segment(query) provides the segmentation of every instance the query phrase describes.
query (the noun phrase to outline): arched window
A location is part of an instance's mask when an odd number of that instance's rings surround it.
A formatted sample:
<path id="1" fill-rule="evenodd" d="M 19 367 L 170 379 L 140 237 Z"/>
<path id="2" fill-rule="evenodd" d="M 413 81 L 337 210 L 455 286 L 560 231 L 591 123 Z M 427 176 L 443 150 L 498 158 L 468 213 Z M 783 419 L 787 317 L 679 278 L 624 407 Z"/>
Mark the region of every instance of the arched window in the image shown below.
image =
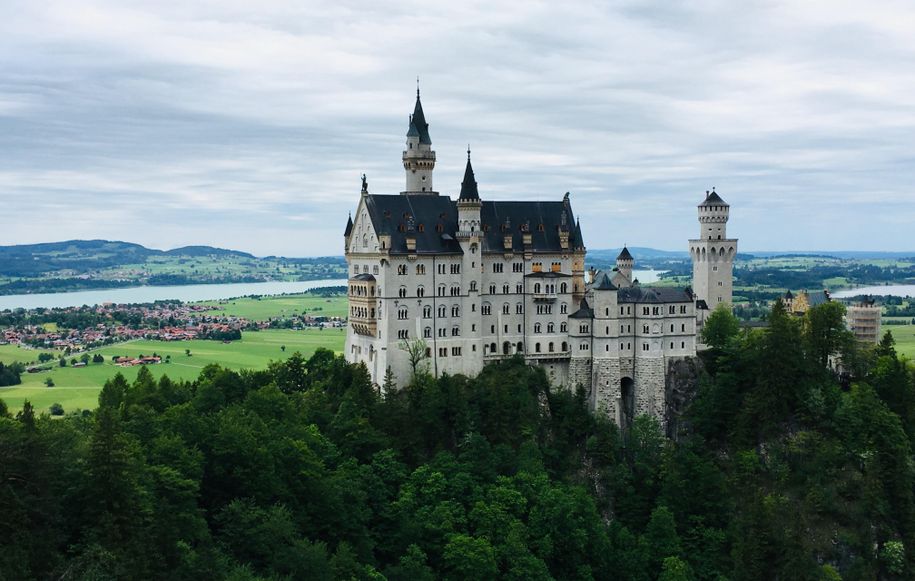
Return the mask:
<path id="1" fill-rule="evenodd" d="M 509 355 L 510 353 L 511 347 L 511 343 L 507 341 L 506 340 L 503 344 L 503 354 L 505 355 Z"/>
<path id="2" fill-rule="evenodd" d="M 407 296 L 407 291 L 406 287 L 400 287 L 398 291 L 398 295 L 401 299 Z"/>
<path id="3" fill-rule="evenodd" d="M 535 283 L 534 288 L 534 293 L 536 294 L 540 294 L 541 292 L 541 284 L 539 283 Z"/>
<path id="4" fill-rule="evenodd" d="M 417 297 L 424 297 L 424 288 L 423 286 L 419 286 L 418 288 L 417 286 Z"/>
<path id="5" fill-rule="evenodd" d="M 536 343 L 535 346 L 535 351 L 536 353 L 540 353 L 541 351 L 541 345 L 540 343 Z"/>
<path id="6" fill-rule="evenodd" d="M 537 322 L 534 326 L 534 333 L 541 333 L 541 329 L 542 329 L 541 323 Z"/>
<path id="7" fill-rule="evenodd" d="M 565 303 L 561 303 L 560 306 L 560 313 L 563 314 L 567 314 L 568 309 L 568 305 Z"/>
<path id="8" fill-rule="evenodd" d="M 458 305 L 453 305 L 452 308 L 452 312 L 451 316 L 454 317 L 459 317 L 460 315 L 460 309 Z"/>
<path id="9" fill-rule="evenodd" d="M 483 303 L 481 307 L 482 315 L 490 315 L 491 313 L 491 304 L 487 303 Z"/>
<path id="10" fill-rule="evenodd" d="M 523 353 L 523 342 L 518 342 L 516 348 L 516 352 L 519 353 Z"/>
<path id="11" fill-rule="evenodd" d="M 505 283 L 507 284 L 503 284 L 502 290 L 503 294 L 509 294 L 509 290 L 510 288 L 509 284 Z"/>
<path id="12" fill-rule="evenodd" d="M 547 333 L 554 333 L 555 331 L 555 327 L 553 322 L 549 322 L 547 325 Z"/>
<path id="13" fill-rule="evenodd" d="M 494 284 L 490 284 L 489 289 L 489 294 L 496 294 L 496 285 Z"/>
<path id="14" fill-rule="evenodd" d="M 560 332 L 565 333 L 567 332 L 568 328 L 568 326 L 566 322 L 561 322 L 560 327 Z"/>
<path id="15" fill-rule="evenodd" d="M 432 309 L 431 305 L 427 305 L 423 307 L 423 317 L 426 318 L 431 318 L 432 316 Z"/>
<path id="16" fill-rule="evenodd" d="M 563 282 L 560 286 L 560 292 L 564 294 L 567 293 L 567 283 Z"/>
<path id="17" fill-rule="evenodd" d="M 425 327 L 424 330 L 423 334 L 424 338 L 431 338 L 432 336 L 432 331 L 431 327 Z"/>
<path id="18" fill-rule="evenodd" d="M 502 309 L 502 313 L 505 314 L 509 314 L 510 312 L 510 307 L 509 303 L 504 303 Z"/>
<path id="19" fill-rule="evenodd" d="M 398 310 L 398 319 L 401 320 L 406 320 L 408 317 L 408 312 L 407 307 L 403 306 L 401 306 Z"/>
<path id="20" fill-rule="evenodd" d="M 568 351 L 568 346 L 567 342 L 563 341 L 561 344 L 561 349 L 563 352 Z"/>
<path id="21" fill-rule="evenodd" d="M 548 346 L 548 350 L 550 353 L 554 352 L 554 344 L 553 342 L 549 342 Z"/>

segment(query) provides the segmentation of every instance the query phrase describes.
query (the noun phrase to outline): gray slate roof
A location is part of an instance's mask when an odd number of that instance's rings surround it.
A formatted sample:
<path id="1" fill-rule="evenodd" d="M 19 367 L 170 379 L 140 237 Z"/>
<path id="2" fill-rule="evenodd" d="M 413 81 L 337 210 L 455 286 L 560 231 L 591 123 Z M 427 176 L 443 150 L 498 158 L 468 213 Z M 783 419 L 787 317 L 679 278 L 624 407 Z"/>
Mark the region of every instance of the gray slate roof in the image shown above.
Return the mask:
<path id="1" fill-rule="evenodd" d="M 592 319 L 594 316 L 594 312 L 585 299 L 581 299 L 580 308 L 574 313 L 569 317 L 576 319 Z"/>
<path id="2" fill-rule="evenodd" d="M 713 190 L 699 206 L 730 206 Z"/>
<path id="3" fill-rule="evenodd" d="M 457 228 L 457 203 L 446 196 L 428 195 L 397 195 L 367 194 L 365 198 L 366 207 L 377 235 L 391 235 L 391 252 L 395 254 L 407 254 L 406 239 L 408 234 L 416 236 L 416 253 L 461 253 L 460 245 L 455 239 Z M 481 205 L 481 218 L 483 227 L 482 252 L 505 253 L 504 235 L 511 234 L 513 252 L 524 252 L 523 229 L 531 231 L 532 252 L 562 252 L 559 231 L 564 221 L 567 226 L 575 222 L 570 202 L 543 202 L 533 201 L 517 202 L 483 201 Z M 578 227 L 569 230 L 569 249 L 585 247 Z M 411 221 L 414 231 L 409 232 Z"/>
<path id="4" fill-rule="evenodd" d="M 649 287 L 634 286 L 618 289 L 618 303 L 691 303 L 694 299 L 692 292 L 688 289 L 681 288 L 659 287 Z"/>
<path id="5" fill-rule="evenodd" d="M 417 95 L 414 112 L 411 118 L 411 125 L 408 131 L 408 136 L 414 136 L 410 133 L 414 131 L 419 135 L 420 143 L 431 145 L 431 139 L 428 130 L 428 124 L 425 119 L 420 99 L 419 93 L 417 90 Z"/>

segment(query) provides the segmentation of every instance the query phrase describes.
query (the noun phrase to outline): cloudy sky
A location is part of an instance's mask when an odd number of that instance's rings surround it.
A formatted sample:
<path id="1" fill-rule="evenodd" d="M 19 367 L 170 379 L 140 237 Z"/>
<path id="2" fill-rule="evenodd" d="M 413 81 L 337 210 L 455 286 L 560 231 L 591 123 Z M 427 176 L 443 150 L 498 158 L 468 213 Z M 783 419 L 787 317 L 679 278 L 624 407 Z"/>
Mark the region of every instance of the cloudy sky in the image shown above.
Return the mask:
<path id="1" fill-rule="evenodd" d="M 342 234 L 347 214 L 358 202 L 361 172 L 366 172 L 373 193 L 398 193 L 405 183 L 400 158 L 418 74 L 421 78 L 424 107 L 438 159 L 434 186 L 444 194 L 457 196 L 468 142 L 483 198 L 559 200 L 569 190 L 590 249 L 627 244 L 681 250 L 698 231 L 694 208 L 712 185 L 732 206 L 730 232 L 740 238 L 742 250 L 915 250 L 915 3 L 864 0 L 591 2 L 401 1 L 260 1 L 5 0 L 0 27 L 0 245 L 80 238 L 121 239 L 159 248 L 205 244 L 286 256 L 342 255 Z"/>

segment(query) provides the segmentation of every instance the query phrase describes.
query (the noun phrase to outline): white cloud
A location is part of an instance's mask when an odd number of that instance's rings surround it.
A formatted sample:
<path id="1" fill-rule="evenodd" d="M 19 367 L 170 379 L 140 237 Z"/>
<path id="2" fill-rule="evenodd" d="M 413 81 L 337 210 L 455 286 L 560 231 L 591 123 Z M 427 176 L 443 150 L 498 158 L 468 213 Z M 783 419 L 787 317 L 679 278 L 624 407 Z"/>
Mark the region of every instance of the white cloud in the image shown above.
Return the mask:
<path id="1" fill-rule="evenodd" d="M 0 228 L 0 245 L 73 236 L 122 238 L 163 247 L 162 237 L 177 244 L 215 244 L 268 254 L 313 255 L 342 253 L 340 230 L 357 199 L 360 173 L 367 172 L 373 192 L 398 192 L 404 182 L 399 158 L 416 73 L 423 77 L 424 103 L 439 161 L 434 183 L 442 193 L 456 193 L 461 181 L 466 143 L 471 142 L 481 193 L 492 198 L 557 198 L 570 190 L 591 249 L 628 243 L 680 249 L 695 229 L 694 206 L 712 184 L 733 204 L 732 228 L 748 248 L 834 248 L 915 249 L 915 232 L 900 218 L 915 199 L 911 143 L 915 127 L 915 6 L 905 2 L 577 2 L 391 2 L 195 1 L 154 2 L 102 0 L 60 2 L 13 2 L 0 28 L 0 190 L 5 209 L 24 217 Z M 31 220 L 55 223 L 53 232 L 37 230 Z"/>

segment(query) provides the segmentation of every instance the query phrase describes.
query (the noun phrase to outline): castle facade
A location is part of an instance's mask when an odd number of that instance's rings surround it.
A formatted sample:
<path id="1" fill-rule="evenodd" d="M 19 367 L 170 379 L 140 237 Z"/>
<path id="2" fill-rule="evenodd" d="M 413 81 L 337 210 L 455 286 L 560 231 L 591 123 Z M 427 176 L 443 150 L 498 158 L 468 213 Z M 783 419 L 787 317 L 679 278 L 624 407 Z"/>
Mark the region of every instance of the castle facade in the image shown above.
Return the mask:
<path id="1" fill-rule="evenodd" d="M 458 199 L 440 195 L 433 187 L 435 157 L 418 90 L 402 160 L 406 176 L 405 191 L 392 195 L 370 194 L 365 178 L 358 204 L 345 229 L 345 254 L 349 270 L 349 320 L 345 352 L 348 361 L 365 363 L 375 384 L 382 386 L 388 373 L 397 385 L 405 385 L 419 365 L 436 374 L 478 374 L 487 363 L 520 354 L 529 364 L 543 366 L 554 385 L 587 388 L 592 408 L 607 414 L 621 425 L 627 425 L 635 415 L 645 413 L 664 418 L 666 379 L 672 362 L 695 356 L 698 344 L 698 331 L 710 307 L 732 302 L 732 265 L 738 240 L 726 237 L 729 206 L 713 191 L 699 206 L 700 237 L 688 243 L 694 266 L 692 288 L 642 287 L 633 277 L 634 259 L 625 247 L 611 272 L 585 271 L 586 246 L 568 194 L 558 201 L 497 201 L 481 198 L 469 153 Z"/>

